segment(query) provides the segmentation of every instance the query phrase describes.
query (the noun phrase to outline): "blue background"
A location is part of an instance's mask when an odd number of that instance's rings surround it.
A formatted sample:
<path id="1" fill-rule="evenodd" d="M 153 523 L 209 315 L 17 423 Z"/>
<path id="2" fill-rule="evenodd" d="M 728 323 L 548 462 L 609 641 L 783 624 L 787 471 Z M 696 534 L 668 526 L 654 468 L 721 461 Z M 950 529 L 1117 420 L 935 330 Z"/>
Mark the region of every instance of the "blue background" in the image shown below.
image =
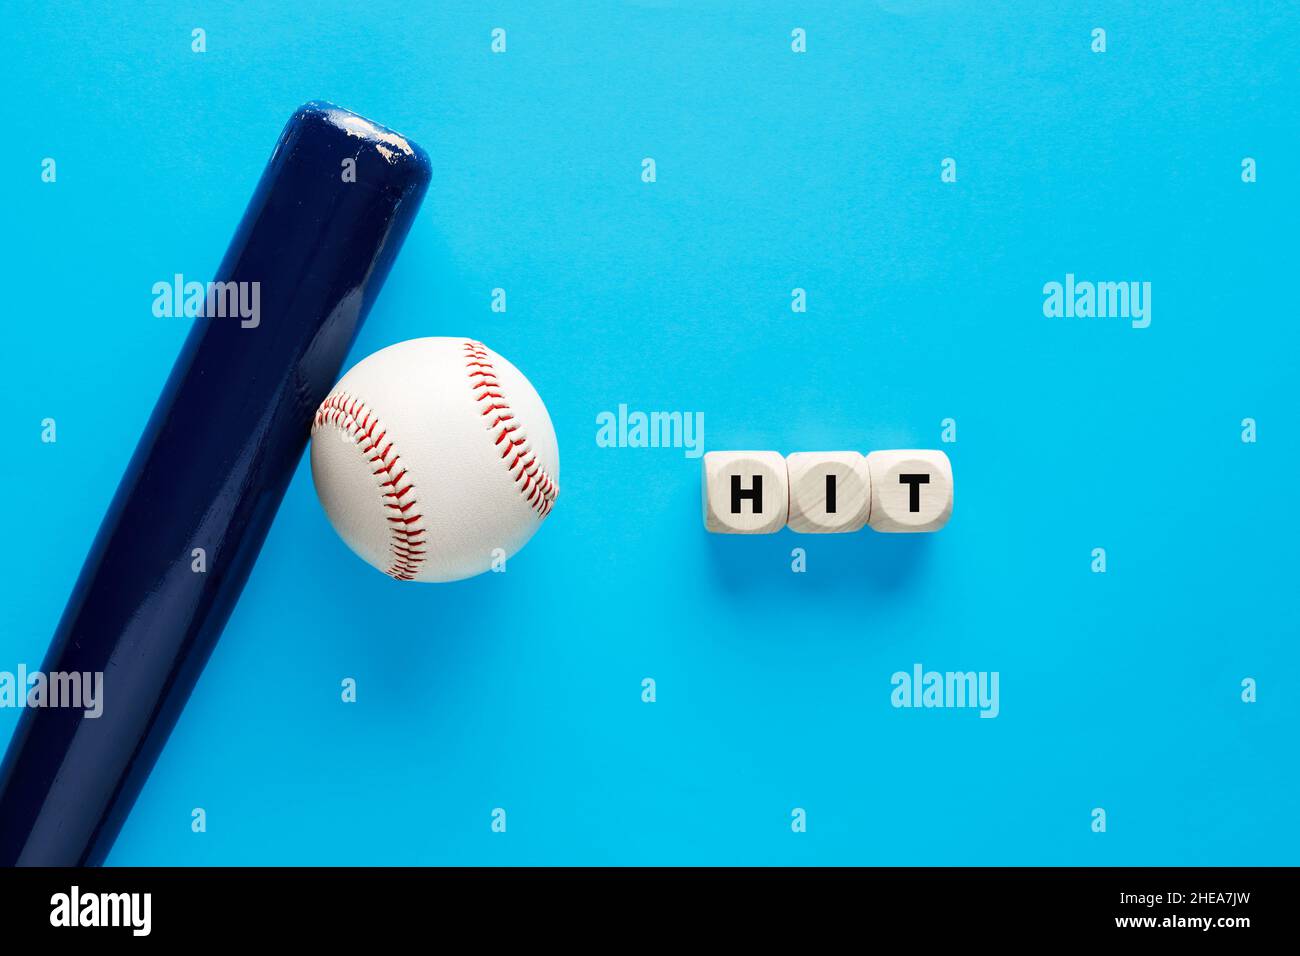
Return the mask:
<path id="1" fill-rule="evenodd" d="M 1297 651 L 1294 229 L 1297 217 L 1300 14 L 1290 4 L 1076 3 L 421 4 L 319 0 L 302 9 L 248 3 L 10 4 L 0 54 L 9 144 L 0 154 L 5 190 L 9 382 L 0 418 L 8 447 L 0 668 L 37 667 L 103 513 L 192 320 L 152 317 L 152 283 L 212 276 L 282 125 L 302 101 L 327 98 L 412 136 L 432 157 L 433 184 L 409 239 L 348 363 L 398 340 L 431 334 L 478 337 L 522 367 L 546 400 L 562 446 L 561 497 L 546 525 L 504 573 L 444 587 L 394 583 L 354 558 L 326 523 L 304 458 L 226 633 L 109 859 L 112 864 L 822 864 L 1258 864 L 1297 863 Z M 707 449 L 946 448 L 956 470 L 956 513 L 939 535 L 709 537 L 700 526 L 699 462 L 674 449 L 599 449 L 594 416 L 623 402 L 635 409 L 704 411 Z M 891 708 L 889 675 L 919 662 L 929 669 L 1000 671 L 1002 714 Z M 1042 285 L 1065 277 L 1152 282 L 1152 324 L 1044 318 Z M 58 444 L 40 443 L 42 418 L 58 420 Z M 943 418 L 958 421 L 958 442 L 939 445 Z M 1108 573 L 1090 572 L 1092 548 L 1107 548 Z M 1240 441 L 1242 418 L 1258 419 L 1258 443 Z M 342 678 L 358 680 L 358 703 L 340 702 Z M 1259 182 L 1241 182 L 1242 157 L 1258 160 Z M 207 53 L 190 52 L 191 28 L 207 29 Z M 807 29 L 808 53 L 790 52 L 792 28 Z M 808 313 L 790 311 L 792 288 L 807 288 Z M 492 808 L 507 809 L 508 833 L 491 833 Z M 496 26 L 509 31 L 505 55 L 488 50 Z M 507 289 L 508 313 L 490 311 L 492 288 Z M 57 183 L 40 182 L 43 157 L 58 160 Z M 940 182 L 942 158 L 957 159 L 958 182 Z M 191 808 L 207 810 L 208 832 L 191 833 Z M 1258 703 L 1240 701 L 1244 677 L 1258 680 Z M 808 833 L 791 832 L 792 808 L 808 811 Z M 807 549 L 807 573 L 791 573 L 792 548 Z M 1108 832 L 1091 832 L 1092 808 L 1107 809 Z M 0 709 L 0 741 L 12 732 L 18 713 Z M 1089 51 L 1096 26 L 1108 30 L 1108 52 Z M 641 702 L 642 678 L 657 680 L 658 702 Z M 640 181 L 645 156 L 657 160 L 658 182 Z"/>

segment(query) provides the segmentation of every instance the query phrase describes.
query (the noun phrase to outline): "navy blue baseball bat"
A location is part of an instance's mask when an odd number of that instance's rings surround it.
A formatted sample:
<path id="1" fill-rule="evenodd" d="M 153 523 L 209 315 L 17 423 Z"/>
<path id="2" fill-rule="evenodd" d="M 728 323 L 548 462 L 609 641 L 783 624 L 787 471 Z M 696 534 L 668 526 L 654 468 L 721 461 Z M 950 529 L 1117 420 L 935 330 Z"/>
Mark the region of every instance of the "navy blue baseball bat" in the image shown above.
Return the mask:
<path id="1" fill-rule="evenodd" d="M 29 707 L 22 715 L 0 770 L 0 865 L 98 865 L 103 861 L 180 713 L 238 598 L 308 439 L 311 416 L 336 380 L 355 334 L 377 295 L 416 214 L 430 177 L 429 159 L 410 141 L 351 112 L 323 103 L 308 103 L 289 119 L 250 202 L 93 543 L 42 666 L 43 673 L 102 673 L 102 711 L 97 718 L 75 708 Z M 195 549 L 203 549 L 205 570 L 196 571 Z"/>

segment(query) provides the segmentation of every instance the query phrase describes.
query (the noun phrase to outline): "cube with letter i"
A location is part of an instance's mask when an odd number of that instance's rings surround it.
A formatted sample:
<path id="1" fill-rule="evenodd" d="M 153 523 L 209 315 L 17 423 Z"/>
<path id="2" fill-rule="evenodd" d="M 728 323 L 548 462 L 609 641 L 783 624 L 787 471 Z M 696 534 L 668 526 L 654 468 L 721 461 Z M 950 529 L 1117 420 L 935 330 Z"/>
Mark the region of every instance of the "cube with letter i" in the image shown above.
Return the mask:
<path id="1" fill-rule="evenodd" d="M 789 506 L 789 486 L 786 462 L 780 453 L 768 451 L 706 452 L 703 461 L 703 518 L 707 530 L 718 533 L 747 534 L 774 533 L 786 525 Z"/>
<path id="2" fill-rule="evenodd" d="M 871 506 L 868 522 L 874 530 L 884 532 L 927 532 L 939 530 L 949 519 L 953 506 L 953 479 L 951 465 L 946 454 L 936 450 L 886 450 L 872 452 L 865 457 L 871 480 Z"/>
<path id="3" fill-rule="evenodd" d="M 790 489 L 790 500 L 788 525 L 794 532 L 809 533 L 857 532 L 867 523 L 871 501 L 871 478 L 864 456 L 857 452 L 803 452 L 790 454 L 786 460 Z"/>

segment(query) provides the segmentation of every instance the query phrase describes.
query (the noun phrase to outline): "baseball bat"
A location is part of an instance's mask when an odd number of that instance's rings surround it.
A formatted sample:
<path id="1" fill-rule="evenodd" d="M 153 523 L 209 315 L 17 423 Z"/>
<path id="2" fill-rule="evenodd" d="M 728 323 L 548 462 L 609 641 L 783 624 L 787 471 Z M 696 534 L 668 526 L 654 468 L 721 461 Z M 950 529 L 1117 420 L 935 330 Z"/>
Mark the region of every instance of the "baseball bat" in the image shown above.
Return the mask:
<path id="1" fill-rule="evenodd" d="M 431 174 L 426 154 L 404 137 L 330 104 L 314 102 L 297 109 L 284 129 L 165 386 L 88 554 L 42 666 L 44 674 L 102 674 L 102 706 L 98 718 L 76 708 L 29 707 L 23 712 L 0 769 L 0 865 L 98 865 L 103 861 L 176 721 L 238 598 L 308 439 L 312 415 L 335 381 L 354 336 L 376 297 L 416 214 Z"/>

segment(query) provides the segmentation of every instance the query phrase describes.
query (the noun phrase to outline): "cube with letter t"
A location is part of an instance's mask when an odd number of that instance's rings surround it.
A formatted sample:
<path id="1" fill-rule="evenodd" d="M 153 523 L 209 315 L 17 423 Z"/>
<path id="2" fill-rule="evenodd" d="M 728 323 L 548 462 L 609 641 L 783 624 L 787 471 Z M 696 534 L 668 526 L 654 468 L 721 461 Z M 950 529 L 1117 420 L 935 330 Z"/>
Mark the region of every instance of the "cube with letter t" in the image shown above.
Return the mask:
<path id="1" fill-rule="evenodd" d="M 953 509 L 953 481 L 951 465 L 946 453 L 935 450 L 887 450 L 872 452 L 865 457 L 871 479 L 871 506 L 869 524 L 874 530 L 884 532 L 927 532 L 939 530 L 947 523 Z"/>

